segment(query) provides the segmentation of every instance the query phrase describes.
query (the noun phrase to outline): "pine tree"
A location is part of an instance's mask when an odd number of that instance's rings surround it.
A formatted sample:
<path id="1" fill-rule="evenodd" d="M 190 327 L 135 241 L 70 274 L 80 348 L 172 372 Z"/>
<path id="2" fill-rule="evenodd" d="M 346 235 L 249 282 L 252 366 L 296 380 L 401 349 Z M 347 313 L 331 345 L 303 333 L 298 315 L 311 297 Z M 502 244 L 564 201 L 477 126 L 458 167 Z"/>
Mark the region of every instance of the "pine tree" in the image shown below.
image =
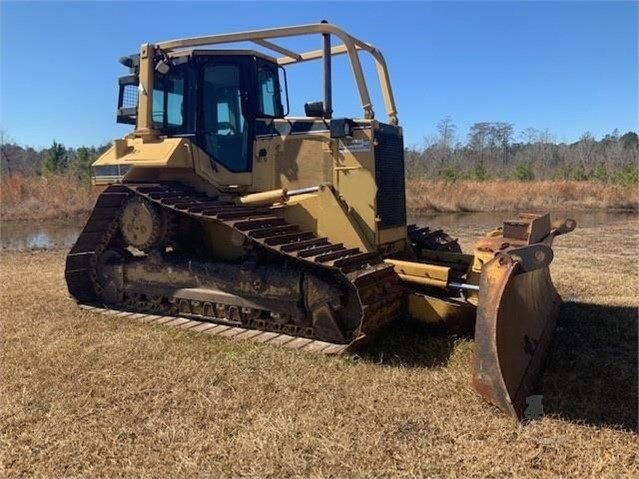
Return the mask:
<path id="1" fill-rule="evenodd" d="M 71 169 L 75 175 L 81 178 L 89 178 L 91 174 L 91 166 L 93 159 L 93 155 L 89 148 L 83 146 L 77 149 L 73 158 L 70 165 Z"/>
<path id="2" fill-rule="evenodd" d="M 54 140 L 50 148 L 45 152 L 45 158 L 42 167 L 42 174 L 50 174 L 60 172 L 66 167 L 67 159 L 67 152 L 64 146 Z"/>

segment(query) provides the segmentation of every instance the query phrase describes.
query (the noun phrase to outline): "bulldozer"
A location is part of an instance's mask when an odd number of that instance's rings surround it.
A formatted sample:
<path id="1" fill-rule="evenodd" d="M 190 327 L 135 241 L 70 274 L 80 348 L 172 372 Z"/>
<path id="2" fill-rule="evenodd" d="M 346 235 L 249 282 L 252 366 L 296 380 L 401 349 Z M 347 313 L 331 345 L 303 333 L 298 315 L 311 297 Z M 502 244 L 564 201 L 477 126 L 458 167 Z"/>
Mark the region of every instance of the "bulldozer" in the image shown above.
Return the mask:
<path id="1" fill-rule="evenodd" d="M 348 352 L 385 331 L 386 324 L 407 319 L 449 327 L 452 331 L 474 328 L 473 387 L 483 398 L 520 420 L 539 376 L 562 301 L 549 277 L 553 239 L 576 228 L 571 219 L 551 221 L 549 214 L 521 214 L 477 240 L 473 254 L 463 254 L 457 241 L 441 230 L 406 224 L 404 146 L 386 62 L 380 50 L 325 21 L 315 24 L 189 38 L 141 45 L 139 52 L 119 59 L 129 73 L 119 78 L 117 121 L 132 126 L 132 132 L 119 139 L 92 164 L 92 183 L 103 188 L 88 221 L 66 259 L 65 277 L 70 295 L 84 307 L 181 322 L 191 329 L 328 354 Z M 320 65 L 323 100 L 305 103 L 303 116 L 290 116 L 287 72 L 293 65 L 314 61 Z M 363 113 L 353 117 L 333 117 L 332 58 L 341 55 L 348 57 Z M 376 119 L 360 55 L 372 56 L 387 117 L 386 123 Z M 318 50 L 299 52 L 283 45 L 281 39 L 316 38 Z"/>

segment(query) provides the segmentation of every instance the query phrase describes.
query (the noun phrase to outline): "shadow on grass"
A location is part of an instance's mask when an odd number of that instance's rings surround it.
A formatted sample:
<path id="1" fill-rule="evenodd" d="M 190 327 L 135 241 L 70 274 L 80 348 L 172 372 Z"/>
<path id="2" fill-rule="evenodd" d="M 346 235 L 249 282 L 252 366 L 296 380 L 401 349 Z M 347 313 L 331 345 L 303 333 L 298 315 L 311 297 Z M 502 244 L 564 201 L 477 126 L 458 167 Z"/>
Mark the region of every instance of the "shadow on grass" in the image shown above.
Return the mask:
<path id="1" fill-rule="evenodd" d="M 388 326 L 373 339 L 360 347 L 355 351 L 358 356 L 364 360 L 386 365 L 409 367 L 438 367 L 446 364 L 453 350 L 455 341 L 459 336 L 449 334 L 443 330 L 421 323 L 406 321 L 396 321 Z"/>
<path id="2" fill-rule="evenodd" d="M 543 395 L 544 414 L 557 415 L 566 420 L 597 426 L 619 427 L 628 430 L 637 431 L 638 380 L 637 376 L 638 350 L 638 308 L 609 306 L 571 302 L 563 305 L 536 393 Z M 424 324 L 399 321 L 391 325 L 375 339 L 360 347 L 356 352 L 364 360 L 386 365 L 409 367 L 436 367 L 446 365 L 452 353 L 457 336 L 448 334 Z"/>
<path id="3" fill-rule="evenodd" d="M 550 346 L 540 386 L 545 414 L 557 414 L 566 419 L 596 426 L 615 426 L 636 432 L 638 428 L 637 408 L 638 404 L 638 331 L 638 309 L 631 307 L 609 306 L 572 302 L 563 305 L 557 327 Z"/>

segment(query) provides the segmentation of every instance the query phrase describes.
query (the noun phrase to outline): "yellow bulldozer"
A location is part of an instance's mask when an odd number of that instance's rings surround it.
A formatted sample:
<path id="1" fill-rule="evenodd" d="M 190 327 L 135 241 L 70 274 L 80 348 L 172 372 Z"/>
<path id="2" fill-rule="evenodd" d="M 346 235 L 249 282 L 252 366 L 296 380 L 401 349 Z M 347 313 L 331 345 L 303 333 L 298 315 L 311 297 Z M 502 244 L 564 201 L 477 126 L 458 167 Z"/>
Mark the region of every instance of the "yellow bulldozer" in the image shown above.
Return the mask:
<path id="1" fill-rule="evenodd" d="M 404 146 L 385 60 L 377 48 L 323 21 L 316 24 L 183 39 L 142 45 L 138 53 L 119 59 L 130 71 L 119 79 L 117 122 L 134 125 L 132 132 L 114 143 L 93 165 L 93 183 L 104 188 L 83 231 L 67 257 L 65 275 L 70 294 L 85 307 L 185 321 L 195 329 L 333 355 L 347 351 L 384 331 L 384 326 L 401 318 L 446 325 L 454 329 L 475 326 L 473 384 L 478 394 L 520 420 L 542 366 L 561 302 L 549 276 L 553 238 L 575 228 L 574 220 L 551 222 L 549 215 L 522 214 L 478 240 L 473 254 L 463 254 L 456 240 L 440 230 L 406 224 Z M 304 104 L 304 117 L 289 116 L 287 67 L 316 60 L 323 65 L 323 100 Z M 347 55 L 363 110 L 361 117 L 332 117 L 332 56 Z M 363 53 L 373 56 L 388 120 L 376 120 L 360 58 Z M 300 53 L 273 41 L 291 37 L 315 37 L 319 49 Z"/>

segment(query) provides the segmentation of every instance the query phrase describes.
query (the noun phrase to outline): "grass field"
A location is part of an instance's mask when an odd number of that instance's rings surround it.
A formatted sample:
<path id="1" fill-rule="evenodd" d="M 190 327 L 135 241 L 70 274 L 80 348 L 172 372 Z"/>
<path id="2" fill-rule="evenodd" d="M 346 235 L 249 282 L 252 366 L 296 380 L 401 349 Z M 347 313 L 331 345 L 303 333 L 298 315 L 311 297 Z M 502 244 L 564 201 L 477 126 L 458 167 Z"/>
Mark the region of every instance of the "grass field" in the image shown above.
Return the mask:
<path id="1" fill-rule="evenodd" d="M 476 396 L 469 385 L 473 340 L 435 333 L 424 327 L 399 325 L 352 357 L 325 357 L 116 319 L 80 310 L 67 296 L 63 275 L 65 250 L 1 253 L 0 385 L 0 476 L 78 476 L 193 477 L 197 476 L 310 477 L 404 477 L 427 476 L 464 477 L 637 477 L 637 316 L 638 294 L 637 219 L 625 220 L 603 227 L 585 227 L 557 240 L 552 273 L 559 292 L 566 298 L 539 391 L 543 396 L 544 418 L 523 428 Z M 465 231 L 460 239 L 466 251 L 480 228 Z"/>
<path id="2" fill-rule="evenodd" d="M 0 178 L 0 219 L 5 220 L 28 220 L 63 219 L 80 215 L 88 215 L 94 204 L 101 190 L 99 187 L 91 187 L 87 180 L 81 180 L 71 175 L 56 175 L 32 177 L 25 177 L 18 175 L 6 175 Z"/>
<path id="3" fill-rule="evenodd" d="M 467 180 L 450 183 L 442 181 L 410 180 L 407 183 L 407 208 L 412 215 L 419 215 L 435 212 L 476 212 L 483 211 L 552 210 L 635 210 L 639 209 L 639 185 L 623 186 L 592 181 L 517 181 L 495 180 L 479 181 Z"/>
<path id="4" fill-rule="evenodd" d="M 590 181 L 538 181 L 528 182 L 495 180 L 491 181 L 475 181 L 467 180 L 454 183 L 413 179 L 407 181 L 406 188 L 407 209 L 410 215 L 421 215 L 434 212 L 450 212 L 578 209 L 583 210 L 639 210 L 639 190 L 636 185 L 626 186 Z M 0 220 L 29 220 L 62 219 L 88 215 L 94 205 L 101 188 L 89 186 L 88 182 L 69 175 L 59 175 L 28 177 L 9 175 L 0 178 Z"/>

